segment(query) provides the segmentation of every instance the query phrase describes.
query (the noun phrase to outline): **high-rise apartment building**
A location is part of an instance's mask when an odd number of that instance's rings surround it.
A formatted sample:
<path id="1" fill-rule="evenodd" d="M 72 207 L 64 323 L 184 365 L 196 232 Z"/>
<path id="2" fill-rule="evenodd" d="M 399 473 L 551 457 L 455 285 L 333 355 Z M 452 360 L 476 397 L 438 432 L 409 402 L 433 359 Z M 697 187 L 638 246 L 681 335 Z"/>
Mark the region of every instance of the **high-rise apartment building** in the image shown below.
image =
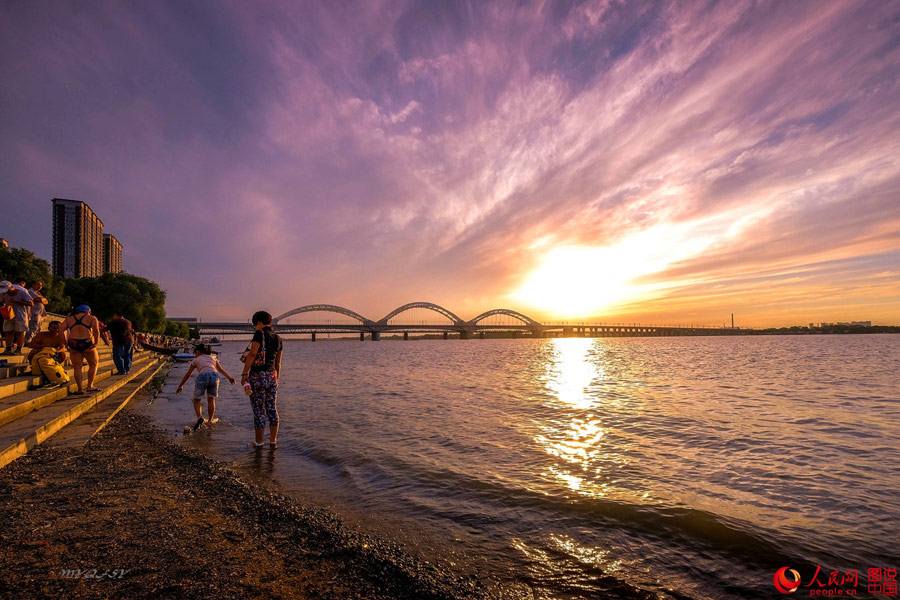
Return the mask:
<path id="1" fill-rule="evenodd" d="M 67 199 L 53 198 L 53 276 L 70 277 L 95 277 L 103 274 L 103 223 L 86 203 Z"/>
<path id="2" fill-rule="evenodd" d="M 122 272 L 122 262 L 123 248 L 121 244 L 115 236 L 111 234 L 103 234 L 103 269 L 105 273 L 117 273 Z"/>

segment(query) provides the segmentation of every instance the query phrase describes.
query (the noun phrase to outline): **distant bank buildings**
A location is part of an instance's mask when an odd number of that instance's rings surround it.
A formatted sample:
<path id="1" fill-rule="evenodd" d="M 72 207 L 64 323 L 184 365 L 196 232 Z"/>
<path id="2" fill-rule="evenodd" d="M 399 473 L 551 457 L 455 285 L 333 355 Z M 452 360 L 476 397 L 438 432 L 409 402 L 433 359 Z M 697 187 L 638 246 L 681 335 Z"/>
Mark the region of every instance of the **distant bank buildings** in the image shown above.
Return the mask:
<path id="1" fill-rule="evenodd" d="M 105 273 L 117 273 L 122 271 L 123 246 L 114 235 L 103 233 L 103 222 L 86 203 L 73 200 L 53 198 L 53 236 L 52 259 L 54 276 L 75 278 L 100 276 Z"/>
<path id="2" fill-rule="evenodd" d="M 823 322 L 819 324 L 811 323 L 809 325 L 810 328 L 823 327 L 850 326 L 872 327 L 872 321 L 854 321 L 852 322 Z"/>

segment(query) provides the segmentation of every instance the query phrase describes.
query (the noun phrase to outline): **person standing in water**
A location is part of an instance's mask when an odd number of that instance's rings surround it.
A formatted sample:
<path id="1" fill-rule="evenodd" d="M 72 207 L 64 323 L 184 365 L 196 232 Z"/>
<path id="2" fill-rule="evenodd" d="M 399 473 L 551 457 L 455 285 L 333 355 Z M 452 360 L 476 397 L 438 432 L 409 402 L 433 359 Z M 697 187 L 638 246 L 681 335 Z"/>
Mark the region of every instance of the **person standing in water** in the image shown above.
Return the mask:
<path id="1" fill-rule="evenodd" d="M 219 380 L 219 373 L 223 374 L 234 386 L 235 380 L 222 366 L 216 357 L 212 356 L 211 347 L 198 343 L 194 350 L 195 359 L 191 361 L 190 366 L 183 378 L 176 391 L 176 395 L 182 391 L 185 384 L 195 369 L 198 373 L 193 396 L 193 404 L 196 412 L 197 420 L 193 427 L 194 431 L 204 424 L 202 413 L 202 399 L 205 394 L 208 404 L 208 423 L 216 423 L 215 413 L 216 409 L 215 401 L 218 394 Z"/>
<path id="2" fill-rule="evenodd" d="M 269 442 L 271 447 L 276 447 L 279 422 L 276 400 L 283 345 L 281 340 L 272 327 L 272 316 L 268 312 L 258 311 L 252 317 L 251 321 L 256 330 L 249 349 L 244 359 L 244 364 L 241 380 L 242 385 L 249 384 L 251 405 L 254 418 L 255 439 L 254 446 L 260 448 L 263 444 L 264 432 L 267 418 L 269 425 Z"/>

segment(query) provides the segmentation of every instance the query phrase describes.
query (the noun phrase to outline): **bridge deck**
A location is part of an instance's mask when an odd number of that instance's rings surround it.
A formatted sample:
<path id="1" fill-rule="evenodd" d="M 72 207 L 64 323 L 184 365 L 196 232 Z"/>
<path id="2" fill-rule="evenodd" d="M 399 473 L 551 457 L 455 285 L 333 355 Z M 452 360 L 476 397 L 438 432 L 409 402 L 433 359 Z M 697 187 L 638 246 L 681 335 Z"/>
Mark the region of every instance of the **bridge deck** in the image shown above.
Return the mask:
<path id="1" fill-rule="evenodd" d="M 591 335 L 604 336 L 635 336 L 720 335 L 738 335 L 750 333 L 747 329 L 712 327 L 599 324 L 572 325 L 564 323 L 549 323 L 528 325 L 458 324 L 379 324 L 371 322 L 367 324 L 303 323 L 291 324 L 275 324 L 276 331 L 285 335 L 299 335 L 339 333 L 375 334 L 406 333 L 456 333 L 475 334 L 483 332 L 515 331 L 531 333 L 536 336 L 545 336 L 549 334 L 578 337 Z M 255 328 L 249 323 L 217 322 L 199 322 L 194 327 L 203 335 L 251 334 Z"/>

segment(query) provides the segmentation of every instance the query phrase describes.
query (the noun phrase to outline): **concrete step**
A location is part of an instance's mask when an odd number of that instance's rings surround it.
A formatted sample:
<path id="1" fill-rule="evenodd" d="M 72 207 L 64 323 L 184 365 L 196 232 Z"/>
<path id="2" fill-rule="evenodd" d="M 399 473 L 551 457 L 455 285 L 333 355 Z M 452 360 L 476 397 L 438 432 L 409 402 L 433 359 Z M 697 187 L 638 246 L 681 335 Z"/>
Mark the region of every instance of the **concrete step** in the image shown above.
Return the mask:
<path id="1" fill-rule="evenodd" d="M 24 392 L 37 386 L 41 385 L 41 377 L 32 375 L 29 369 L 26 373 L 0 381 L 0 399 Z M 98 373 L 102 370 L 107 370 L 115 367 L 111 354 L 106 356 L 101 356 L 98 365 Z M 74 382 L 74 368 L 70 366 L 66 370 L 67 373 Z M 148 356 L 148 352 L 143 351 L 134 353 L 134 361 L 140 356 Z M 83 373 L 87 373 L 87 366 L 85 362 L 82 369 Z"/>
<path id="2" fill-rule="evenodd" d="M 0 380 L 8 379 L 10 378 L 19 376 L 25 373 L 29 368 L 27 364 L 23 362 L 18 362 L 5 367 L 0 366 Z"/>
<path id="3" fill-rule="evenodd" d="M 154 358 L 134 367 L 131 373 L 126 376 L 109 379 L 99 384 L 100 391 L 87 395 L 69 396 L 0 427 L 0 468 L 22 456 L 35 446 L 41 444 L 96 405 L 159 363 L 159 358 Z"/>
<path id="4" fill-rule="evenodd" d="M 91 408 L 84 414 L 68 425 L 44 443 L 49 446 L 79 446 L 83 444 L 106 426 L 118 412 L 127 406 L 137 394 L 159 374 L 164 377 L 167 370 L 168 361 L 159 361 L 145 372 L 131 380 L 114 393 Z"/>
<path id="5" fill-rule="evenodd" d="M 25 374 L 29 369 L 29 364 L 27 360 L 27 355 L 30 350 L 21 354 L 11 355 L 0 355 L 0 365 L 4 360 L 9 365 L 6 367 L 0 367 L 0 380 L 7 379 Z M 111 358 L 112 354 L 111 347 L 102 346 L 98 348 L 99 352 L 99 359 Z M 71 366 L 71 360 L 68 358 L 66 366 Z"/>
<path id="6" fill-rule="evenodd" d="M 0 427 L 32 412 L 68 396 L 70 392 L 78 390 L 73 378 L 66 386 L 49 390 L 40 388 L 26 391 L 0 398 Z M 102 368 L 98 364 L 98 370 L 95 380 L 95 385 L 102 381 L 112 377 L 115 371 L 113 364 L 109 362 Z M 135 356 L 132 367 L 134 369 L 139 365 L 156 357 L 149 355 Z"/>

